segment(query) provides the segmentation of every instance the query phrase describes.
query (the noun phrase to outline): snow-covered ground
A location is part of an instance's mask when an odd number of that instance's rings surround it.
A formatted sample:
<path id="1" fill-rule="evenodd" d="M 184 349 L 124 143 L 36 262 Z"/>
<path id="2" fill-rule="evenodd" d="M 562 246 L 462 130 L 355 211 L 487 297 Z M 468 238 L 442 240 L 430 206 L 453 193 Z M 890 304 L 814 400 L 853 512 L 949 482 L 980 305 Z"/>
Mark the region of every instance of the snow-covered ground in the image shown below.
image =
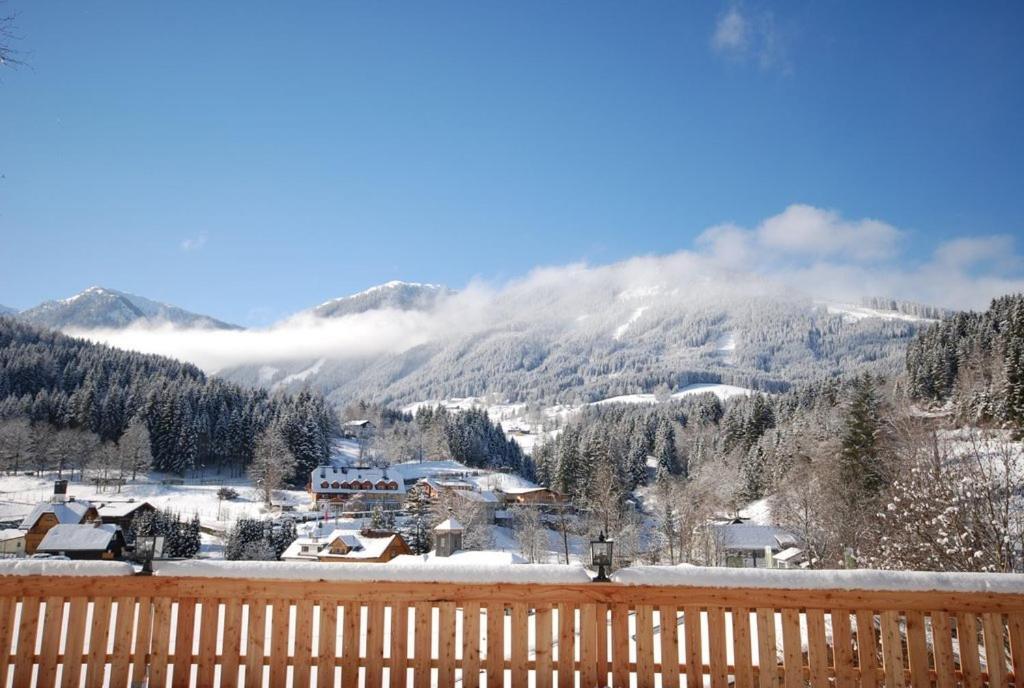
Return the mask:
<path id="1" fill-rule="evenodd" d="M 840 315 L 845 320 L 849 322 L 856 322 L 870 318 L 875 318 L 885 320 L 898 320 L 917 323 L 936 322 L 935 320 L 928 318 L 906 314 L 897 311 L 881 310 L 858 305 L 835 303 L 826 303 L 827 313 Z"/>
<path id="2" fill-rule="evenodd" d="M 702 383 L 689 385 L 670 395 L 669 399 L 680 399 L 690 396 L 707 393 L 711 393 L 723 400 L 738 396 L 746 396 L 755 392 L 751 389 L 732 385 L 712 383 Z M 622 403 L 631 404 L 653 404 L 658 403 L 656 396 L 650 393 L 640 393 L 612 397 L 595 402 L 593 405 L 602 405 Z"/>

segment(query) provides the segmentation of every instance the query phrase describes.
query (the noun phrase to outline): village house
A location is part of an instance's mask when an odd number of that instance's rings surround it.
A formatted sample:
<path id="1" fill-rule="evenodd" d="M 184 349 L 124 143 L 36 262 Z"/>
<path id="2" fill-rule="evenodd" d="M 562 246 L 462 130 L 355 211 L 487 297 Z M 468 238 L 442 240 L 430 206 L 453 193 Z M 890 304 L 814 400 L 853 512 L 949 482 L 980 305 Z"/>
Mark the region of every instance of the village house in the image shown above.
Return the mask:
<path id="1" fill-rule="evenodd" d="M 155 507 L 146 501 L 139 502 L 133 501 L 104 503 L 99 506 L 97 510 L 102 522 L 119 526 L 125 532 L 129 531 L 135 518 L 142 514 L 152 513 L 156 511 Z"/>
<path id="2" fill-rule="evenodd" d="M 7 558 L 22 557 L 26 556 L 25 548 L 26 546 L 26 531 L 19 529 L 2 529 L 0 532 L 0 558 Z"/>
<path id="3" fill-rule="evenodd" d="M 446 478 L 436 477 L 423 479 L 418 483 L 425 492 L 426 496 L 432 500 L 449 500 L 451 506 L 455 508 L 464 507 L 472 507 L 480 510 L 482 520 L 487 523 L 493 523 L 496 518 L 496 513 L 503 502 L 495 492 L 487 490 L 480 490 L 474 483 L 458 478 Z"/>
<path id="4" fill-rule="evenodd" d="M 49 501 L 38 503 L 22 522 L 20 528 L 25 531 L 25 554 L 33 555 L 49 530 L 58 525 L 76 525 L 99 520 L 98 510 L 91 503 L 77 500 L 72 496 L 67 495 L 67 481 L 59 480 L 54 483 L 54 492 Z"/>
<path id="5" fill-rule="evenodd" d="M 374 434 L 376 427 L 372 421 L 365 419 L 358 419 L 345 422 L 342 427 L 343 436 L 352 439 L 357 439 L 364 440 L 369 438 Z"/>
<path id="6" fill-rule="evenodd" d="M 369 510 L 378 505 L 390 510 L 396 510 L 402 507 L 407 492 L 404 482 L 399 478 L 389 476 L 387 470 L 330 466 L 321 466 L 311 472 L 309 489 L 315 509 L 339 510 L 348 503 L 358 499 Z"/>
<path id="7" fill-rule="evenodd" d="M 284 552 L 280 559 L 284 561 L 304 561 L 338 563 L 385 563 L 400 555 L 411 554 L 411 550 L 401 535 L 388 532 L 382 532 L 338 529 L 333 531 L 325 537 L 298 537 Z"/>
<path id="8" fill-rule="evenodd" d="M 50 529 L 37 547 L 36 554 L 65 555 L 71 559 L 120 559 L 125 545 L 123 534 L 119 526 L 97 522 L 82 524 L 59 524 Z"/>
<path id="9" fill-rule="evenodd" d="M 569 503 L 568 496 L 551 489 L 543 487 L 506 487 L 499 491 L 508 505 L 527 505 L 548 507 L 565 505 Z"/>
<path id="10" fill-rule="evenodd" d="M 713 557 L 716 563 L 732 567 L 757 568 L 773 567 L 773 558 L 785 550 L 797 547 L 797 538 L 790 533 L 774 526 L 747 523 L 738 520 L 725 523 L 713 523 L 709 525 L 709 531 Z"/>

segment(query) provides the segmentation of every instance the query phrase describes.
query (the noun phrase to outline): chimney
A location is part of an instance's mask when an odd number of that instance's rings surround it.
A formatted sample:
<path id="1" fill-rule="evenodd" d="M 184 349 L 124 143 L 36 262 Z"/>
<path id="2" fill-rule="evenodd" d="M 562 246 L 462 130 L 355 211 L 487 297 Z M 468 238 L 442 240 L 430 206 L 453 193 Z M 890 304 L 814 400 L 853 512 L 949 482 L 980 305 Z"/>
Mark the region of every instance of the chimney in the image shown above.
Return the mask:
<path id="1" fill-rule="evenodd" d="M 51 501 L 53 503 L 62 503 L 67 501 L 67 490 L 68 484 L 67 480 L 55 480 L 53 494 Z"/>

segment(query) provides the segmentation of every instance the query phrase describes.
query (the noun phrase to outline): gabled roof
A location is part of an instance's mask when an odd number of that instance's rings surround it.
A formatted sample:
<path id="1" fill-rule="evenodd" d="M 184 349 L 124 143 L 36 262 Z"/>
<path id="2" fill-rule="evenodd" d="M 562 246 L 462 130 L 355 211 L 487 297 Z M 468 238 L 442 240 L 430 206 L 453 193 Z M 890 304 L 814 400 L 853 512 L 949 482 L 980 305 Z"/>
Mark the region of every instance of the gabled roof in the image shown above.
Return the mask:
<path id="1" fill-rule="evenodd" d="M 53 512 L 60 524 L 76 524 L 80 523 L 89 509 L 93 505 L 89 502 L 76 500 L 64 502 L 42 502 L 36 505 L 22 522 L 21 528 L 26 529 L 32 528 L 42 515 Z"/>
<path id="2" fill-rule="evenodd" d="M 105 551 L 121 530 L 118 526 L 111 524 L 94 525 L 90 524 L 63 524 L 52 527 L 46 534 L 36 550 L 41 552 L 94 551 Z"/>
<path id="3" fill-rule="evenodd" d="M 791 533 L 772 526 L 756 525 L 745 523 L 727 523 L 725 524 L 713 524 L 711 527 L 725 549 L 730 550 L 763 550 L 766 546 L 775 549 L 783 549 L 796 545 L 796 538 Z"/>
<path id="4" fill-rule="evenodd" d="M 391 535 L 384 537 L 366 537 L 358 531 L 336 530 L 325 538 L 313 538 L 307 537 L 299 538 L 292 542 L 281 556 L 282 560 L 315 560 L 348 559 L 375 559 L 380 557 L 394 541 L 401 536 Z M 340 539 L 352 549 L 344 554 L 332 554 L 329 548 L 330 544 Z M 303 545 L 308 546 L 313 545 L 316 551 L 304 553 L 302 549 Z"/>
<path id="5" fill-rule="evenodd" d="M 497 497 L 492 491 L 479 491 L 467 489 L 459 489 L 454 491 L 461 497 L 469 501 L 481 503 L 491 503 L 495 504 L 499 502 Z"/>
<path id="6" fill-rule="evenodd" d="M 139 509 L 145 507 L 154 508 L 147 502 L 143 501 L 141 502 L 132 502 L 106 503 L 99 506 L 97 510 L 101 517 L 112 517 L 114 518 L 125 517 Z"/>
<path id="7" fill-rule="evenodd" d="M 362 468 L 352 468 L 332 466 L 321 466 L 310 472 L 310 484 L 313 492 L 323 494 L 351 494 L 371 492 L 397 494 L 401 495 L 406 493 L 404 480 L 399 476 L 389 474 L 387 470 Z M 370 484 L 370 488 L 352 487 L 353 482 Z M 382 481 L 389 485 L 390 489 L 378 489 L 377 485 Z"/>
<path id="8" fill-rule="evenodd" d="M 450 517 L 436 526 L 435 526 L 433 530 L 442 532 L 449 531 L 455 531 L 462 532 L 466 529 L 458 520 L 453 517 Z"/>

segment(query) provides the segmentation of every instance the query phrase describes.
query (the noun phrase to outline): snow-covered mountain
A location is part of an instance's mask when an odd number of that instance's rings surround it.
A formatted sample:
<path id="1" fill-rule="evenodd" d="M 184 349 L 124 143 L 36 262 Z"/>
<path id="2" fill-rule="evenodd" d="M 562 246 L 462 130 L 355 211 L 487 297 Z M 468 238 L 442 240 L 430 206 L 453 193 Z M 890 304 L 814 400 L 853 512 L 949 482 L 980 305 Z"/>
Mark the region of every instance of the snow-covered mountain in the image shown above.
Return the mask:
<path id="1" fill-rule="evenodd" d="M 10 315 L 14 315 L 18 312 L 16 309 L 5 306 L 0 303 L 0 316 Z"/>
<path id="2" fill-rule="evenodd" d="M 94 286 L 74 296 L 60 300 L 48 301 L 20 313 L 19 318 L 36 325 L 64 330 L 117 329 L 140 323 L 149 324 L 169 324 L 184 327 L 206 329 L 241 329 L 236 326 L 206 316 L 193 313 L 177 307 L 157 302 L 138 296 L 102 287 Z"/>
<path id="3" fill-rule="evenodd" d="M 379 309 L 412 310 L 428 310 L 437 305 L 439 301 L 452 293 L 449 289 L 440 285 L 398 281 L 394 280 L 349 296 L 332 299 L 312 309 L 312 313 L 319 317 L 340 317 Z"/>
<path id="4" fill-rule="evenodd" d="M 318 390 L 339 405 L 358 398 L 400 403 L 459 397 L 485 397 L 523 402 L 584 403 L 624 395 L 649 394 L 660 388 L 675 391 L 696 383 L 719 383 L 772 391 L 824 376 L 868 368 L 885 373 L 902 369 L 906 343 L 929 318 L 911 313 L 832 304 L 754 284 L 721 282 L 622 284 L 584 271 L 567 285 L 547 283 L 543 275 L 483 296 L 436 286 L 392 282 L 315 308 L 312 313 L 339 319 L 349 330 L 359 328 L 372 338 L 385 315 L 380 309 L 413 310 L 409 333 L 430 332 L 403 350 L 361 355 L 319 355 L 314 358 L 222 369 L 219 374 L 233 381 L 294 391 L 308 386 Z"/>

